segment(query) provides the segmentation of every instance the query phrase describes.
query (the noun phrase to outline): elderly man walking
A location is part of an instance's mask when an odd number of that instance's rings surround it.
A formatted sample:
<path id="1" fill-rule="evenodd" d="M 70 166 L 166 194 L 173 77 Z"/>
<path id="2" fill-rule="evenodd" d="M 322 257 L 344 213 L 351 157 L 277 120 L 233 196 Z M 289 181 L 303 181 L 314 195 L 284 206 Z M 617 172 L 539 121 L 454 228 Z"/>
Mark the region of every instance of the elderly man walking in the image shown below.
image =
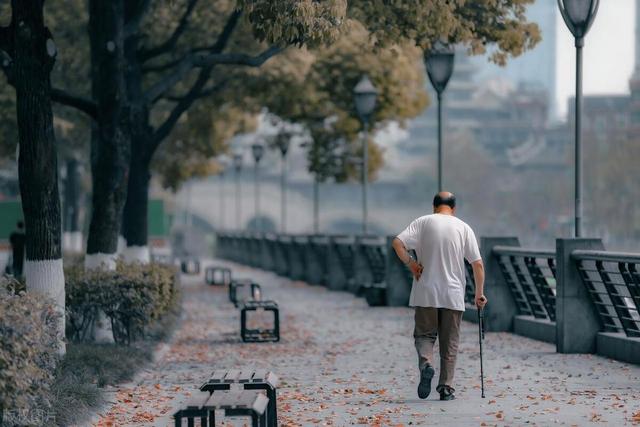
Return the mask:
<path id="1" fill-rule="evenodd" d="M 440 192 L 433 198 L 433 214 L 423 216 L 415 220 L 393 240 L 393 247 L 398 257 L 411 271 L 414 277 L 409 304 L 415 308 L 414 339 L 419 361 L 420 377 L 418 395 L 422 400 L 429 396 L 431 389 L 431 381 L 435 373 L 433 365 L 433 349 L 437 337 L 439 339 L 440 359 L 439 383 L 436 389 L 440 394 L 440 400 L 451 400 L 455 398 L 453 384 L 454 372 L 458 348 L 461 321 L 465 307 L 464 298 L 466 281 L 464 259 L 472 265 L 476 287 L 475 294 L 475 305 L 483 308 L 487 301 L 483 294 L 484 280 L 484 269 L 475 234 L 469 225 L 455 217 L 456 201 L 455 196 L 448 192 Z M 409 255 L 408 250 L 415 250 L 417 258 L 415 260 Z"/>

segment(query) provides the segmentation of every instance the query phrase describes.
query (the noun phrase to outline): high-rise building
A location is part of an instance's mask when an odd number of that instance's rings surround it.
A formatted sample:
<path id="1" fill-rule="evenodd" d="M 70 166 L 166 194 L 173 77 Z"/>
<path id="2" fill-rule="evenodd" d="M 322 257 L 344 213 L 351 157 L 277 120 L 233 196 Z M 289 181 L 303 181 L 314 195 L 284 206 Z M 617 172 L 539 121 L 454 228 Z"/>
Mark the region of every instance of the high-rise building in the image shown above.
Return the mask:
<path id="1" fill-rule="evenodd" d="M 556 21 L 558 13 L 558 8 L 556 0 L 537 0 L 527 8 L 526 15 L 529 21 L 537 24 L 540 29 L 542 40 L 531 50 L 518 57 L 510 59 L 505 67 L 501 67 L 488 61 L 488 56 L 483 56 L 471 58 L 478 68 L 474 76 L 476 83 L 497 78 L 506 80 L 516 87 L 525 83 L 528 87 L 534 87 L 547 92 L 550 100 L 549 109 L 549 118 L 553 120 L 558 116 L 555 106 L 556 92 L 556 48 L 557 36 Z"/>

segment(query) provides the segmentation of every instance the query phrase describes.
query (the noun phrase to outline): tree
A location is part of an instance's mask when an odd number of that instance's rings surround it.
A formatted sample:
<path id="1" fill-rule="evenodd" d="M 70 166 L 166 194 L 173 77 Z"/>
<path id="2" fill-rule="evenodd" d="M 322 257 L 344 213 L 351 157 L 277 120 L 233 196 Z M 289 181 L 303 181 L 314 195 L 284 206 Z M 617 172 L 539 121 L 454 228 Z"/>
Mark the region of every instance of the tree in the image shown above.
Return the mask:
<path id="1" fill-rule="evenodd" d="M 26 255 L 25 272 L 27 289 L 32 292 L 42 294 L 52 299 L 60 312 L 58 331 L 60 339 L 60 352 L 64 354 L 64 311 L 65 299 L 64 276 L 61 252 L 61 232 L 60 203 L 58 189 L 56 142 L 53 127 L 50 75 L 56 58 L 57 50 L 51 33 L 44 23 L 43 0 L 12 0 L 11 5 L 11 20 L 8 26 L 0 28 L 0 49 L 2 53 L 2 67 L 8 81 L 16 90 L 16 111 L 19 147 L 19 170 L 20 190 L 26 229 Z"/>
<path id="2" fill-rule="evenodd" d="M 146 248 L 146 211 L 151 159 L 181 118 L 198 100 L 208 96 L 219 96 L 222 88 L 228 94 L 239 86 L 227 82 L 240 68 L 258 67 L 290 46 L 306 46 L 314 48 L 336 39 L 348 25 L 357 21 L 368 30 L 375 45 L 381 48 L 392 45 L 416 44 L 427 50 L 432 42 L 443 37 L 453 43 L 468 43 L 474 52 L 484 49 L 485 44 L 498 43 L 494 58 L 498 63 L 510 55 L 516 55 L 535 43 L 538 29 L 524 19 L 524 8 L 531 0 L 486 0 L 481 3 L 422 0 L 418 2 L 375 2 L 335 0 L 323 2 L 308 0 L 285 0 L 277 2 L 265 0 L 220 0 L 204 3 L 197 0 L 173 1 L 174 8 L 168 8 L 166 3 L 143 0 L 126 1 L 124 13 L 125 66 L 129 119 L 125 121 L 132 142 L 127 199 L 124 209 L 125 222 L 123 229 L 128 245 L 142 249 Z M 77 97 L 59 96 L 59 100 L 83 108 Z M 345 117 L 342 122 L 345 132 L 357 133 L 357 127 L 348 129 L 354 122 Z M 114 170 L 127 170 L 122 164 L 114 164 Z M 234 93 L 241 99 L 245 93 L 241 91 Z"/>

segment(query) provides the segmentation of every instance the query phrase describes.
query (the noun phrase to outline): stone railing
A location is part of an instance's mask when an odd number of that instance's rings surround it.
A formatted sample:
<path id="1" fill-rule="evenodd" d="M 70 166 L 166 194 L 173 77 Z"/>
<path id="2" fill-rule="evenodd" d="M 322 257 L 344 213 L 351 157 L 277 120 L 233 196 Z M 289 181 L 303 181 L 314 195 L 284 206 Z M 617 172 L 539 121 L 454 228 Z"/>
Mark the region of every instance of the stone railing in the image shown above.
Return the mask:
<path id="1" fill-rule="evenodd" d="M 480 244 L 486 272 L 485 290 L 489 303 L 485 311 L 486 331 L 507 331 L 556 344 L 558 352 L 566 353 L 595 353 L 634 363 L 640 363 L 640 254 L 606 252 L 600 239 L 557 239 L 555 250 L 536 250 L 521 248 L 516 237 L 481 237 Z M 390 245 L 394 237 L 334 235 L 293 235 L 227 233 L 218 235 L 216 256 L 274 272 L 280 275 L 364 297 L 371 306 L 408 306 L 412 282 L 411 274 L 399 260 Z M 477 321 L 477 312 L 473 304 L 475 288 L 471 266 L 467 265 L 467 281 L 465 289 L 466 320 Z"/>

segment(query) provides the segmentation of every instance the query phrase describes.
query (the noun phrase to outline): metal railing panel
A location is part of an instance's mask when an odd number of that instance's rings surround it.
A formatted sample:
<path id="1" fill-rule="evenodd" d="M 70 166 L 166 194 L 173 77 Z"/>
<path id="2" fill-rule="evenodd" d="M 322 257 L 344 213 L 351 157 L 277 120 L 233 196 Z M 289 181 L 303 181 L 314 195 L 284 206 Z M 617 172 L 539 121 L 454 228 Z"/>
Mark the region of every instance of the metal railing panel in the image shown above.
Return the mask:
<path id="1" fill-rule="evenodd" d="M 640 278 L 637 273 L 640 265 L 640 254 L 634 254 L 618 252 L 592 251 L 574 251 L 572 255 L 584 283 L 590 294 L 600 318 L 603 331 L 610 332 L 624 333 L 630 337 L 640 337 Z"/>

